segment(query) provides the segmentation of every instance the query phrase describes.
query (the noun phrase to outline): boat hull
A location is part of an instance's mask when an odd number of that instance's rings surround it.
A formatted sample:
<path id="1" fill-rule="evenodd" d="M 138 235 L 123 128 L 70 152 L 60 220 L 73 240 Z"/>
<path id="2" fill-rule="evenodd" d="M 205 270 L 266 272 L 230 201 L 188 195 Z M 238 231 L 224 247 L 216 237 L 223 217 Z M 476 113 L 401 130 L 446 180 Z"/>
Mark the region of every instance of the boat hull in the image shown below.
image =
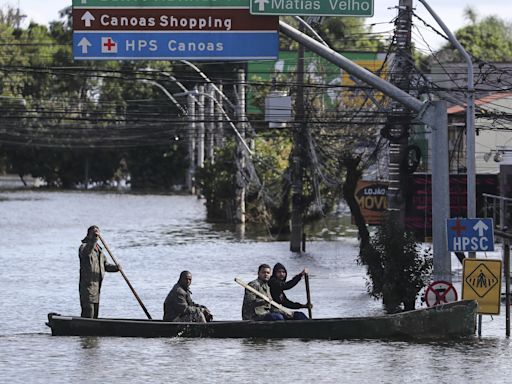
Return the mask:
<path id="1" fill-rule="evenodd" d="M 219 338 L 289 338 L 312 339 L 393 339 L 406 340 L 443 339 L 474 336 L 476 321 L 476 301 L 461 301 L 430 308 L 377 317 L 360 317 L 268 322 L 264 321 L 220 321 L 208 323 L 178 323 L 155 320 L 117 319 L 93 319 L 64 316 L 52 313 L 48 315 L 48 324 L 54 336 L 106 336 L 129 337 L 196 337 Z"/>

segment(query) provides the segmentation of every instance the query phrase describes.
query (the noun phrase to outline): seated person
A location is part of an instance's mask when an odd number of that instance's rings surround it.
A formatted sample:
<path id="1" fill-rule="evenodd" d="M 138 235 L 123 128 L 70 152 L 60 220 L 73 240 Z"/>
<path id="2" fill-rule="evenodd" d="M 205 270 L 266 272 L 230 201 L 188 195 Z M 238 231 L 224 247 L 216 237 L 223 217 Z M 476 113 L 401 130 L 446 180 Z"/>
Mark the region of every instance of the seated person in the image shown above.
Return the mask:
<path id="1" fill-rule="evenodd" d="M 274 301 L 282 305 L 287 308 L 294 309 L 308 308 L 308 305 L 290 301 L 283 292 L 296 286 L 307 272 L 306 268 L 286 283 L 287 271 L 283 264 L 277 263 L 273 269 L 272 275 L 268 283 L 270 288 L 271 295 Z M 299 311 L 294 311 L 293 320 L 304 320 L 308 317 L 303 313 Z"/>
<path id="2" fill-rule="evenodd" d="M 164 315 L 163 320 L 173 322 L 207 322 L 212 321 L 213 317 L 207 307 L 194 303 L 191 298 L 191 291 L 189 290 L 192 280 L 192 274 L 188 271 L 182 271 L 178 281 L 173 287 L 167 296 L 164 303 Z"/>
<path id="3" fill-rule="evenodd" d="M 242 309 L 242 320 L 271 321 L 284 320 L 284 315 L 274 308 L 266 301 L 247 289 L 245 291 Z M 256 290 L 271 299 L 270 289 L 268 283 L 271 274 L 271 270 L 270 266 L 266 264 L 261 264 L 258 269 L 258 278 L 250 282 L 249 285 Z"/>

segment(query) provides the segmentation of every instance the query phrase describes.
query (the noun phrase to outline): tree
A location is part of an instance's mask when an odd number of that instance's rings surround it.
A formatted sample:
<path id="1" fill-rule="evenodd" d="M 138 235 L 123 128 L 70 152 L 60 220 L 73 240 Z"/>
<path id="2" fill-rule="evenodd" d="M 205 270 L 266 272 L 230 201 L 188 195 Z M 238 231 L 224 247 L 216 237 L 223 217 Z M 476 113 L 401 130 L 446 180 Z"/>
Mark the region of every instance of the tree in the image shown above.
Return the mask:
<path id="1" fill-rule="evenodd" d="M 415 309 L 416 298 L 421 289 L 426 286 L 430 278 L 433 264 L 432 256 L 430 250 L 424 249 L 416 241 L 413 234 L 402 230 L 393 222 L 387 221 L 380 226 L 370 242 L 360 253 L 361 261 L 368 269 L 367 290 L 375 298 L 382 299 L 385 310 L 389 313 L 393 313 L 403 309 L 407 311 Z"/>
<path id="2" fill-rule="evenodd" d="M 489 16 L 479 20 L 475 10 L 471 8 L 466 8 L 465 13 L 466 18 L 469 20 L 469 24 L 456 31 L 455 35 L 463 47 L 473 56 L 486 61 L 497 62 L 504 62 L 512 60 L 512 24 L 504 20 L 497 16 Z M 439 60 L 443 62 L 456 62 L 462 60 L 457 50 L 448 42 L 437 54 Z"/>

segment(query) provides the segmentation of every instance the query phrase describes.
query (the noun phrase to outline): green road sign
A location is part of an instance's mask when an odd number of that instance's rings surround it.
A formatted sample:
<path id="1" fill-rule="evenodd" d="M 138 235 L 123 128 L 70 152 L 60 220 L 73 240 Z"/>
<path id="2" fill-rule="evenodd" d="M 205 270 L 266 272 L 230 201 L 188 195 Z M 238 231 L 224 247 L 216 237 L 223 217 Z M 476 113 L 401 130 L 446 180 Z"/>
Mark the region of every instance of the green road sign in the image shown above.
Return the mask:
<path id="1" fill-rule="evenodd" d="M 369 17 L 373 16 L 374 9 L 373 0 L 251 0 L 251 14 L 272 15 L 307 15 L 330 16 L 354 16 Z"/>
<path id="2" fill-rule="evenodd" d="M 73 7 L 101 7 L 110 8 L 115 7 L 126 8 L 133 7 L 142 8 L 146 7 L 163 8 L 249 8 L 249 0 L 73 0 Z"/>

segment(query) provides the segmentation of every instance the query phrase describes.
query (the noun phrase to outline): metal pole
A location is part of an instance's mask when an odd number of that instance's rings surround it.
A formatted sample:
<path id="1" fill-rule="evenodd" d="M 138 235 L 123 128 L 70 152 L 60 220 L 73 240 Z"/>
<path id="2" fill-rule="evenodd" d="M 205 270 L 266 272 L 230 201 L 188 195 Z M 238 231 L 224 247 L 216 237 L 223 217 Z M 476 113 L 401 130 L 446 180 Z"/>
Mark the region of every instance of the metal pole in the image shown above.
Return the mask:
<path id="1" fill-rule="evenodd" d="M 370 72 L 366 69 L 354 63 L 337 52 L 304 34 L 282 21 L 279 24 L 280 31 L 287 36 L 302 44 L 308 49 L 329 61 L 335 64 L 346 71 L 350 74 L 362 80 L 371 86 L 379 90 L 390 97 L 400 102 L 407 107 L 414 111 L 419 112 L 425 109 L 425 104 L 402 90 Z"/>
<path id="2" fill-rule="evenodd" d="M 447 119 L 446 102 L 439 101 L 424 103 L 395 86 L 375 75 L 344 57 L 338 53 L 297 30 L 281 20 L 279 24 L 281 32 L 294 40 L 304 44 L 307 49 L 312 51 L 343 69 L 352 75 L 362 80 L 368 84 L 414 111 L 418 113 L 418 119 L 431 127 L 444 137 L 444 139 L 437 137 L 436 142 L 439 141 L 440 148 L 433 146 L 436 152 L 434 156 L 436 166 L 433 170 L 433 223 L 433 243 L 435 264 L 439 273 L 451 279 L 451 260 L 447 248 L 447 241 L 445 233 L 446 221 L 449 210 L 448 165 L 447 134 Z M 444 154 L 436 154 L 439 148 Z"/>
<path id="3" fill-rule="evenodd" d="M 204 105 L 205 101 L 204 92 L 204 86 L 198 86 L 198 103 L 197 116 L 198 120 L 197 125 L 197 165 L 200 169 L 204 166 L 205 144 L 205 109 Z"/>
<path id="4" fill-rule="evenodd" d="M 214 145 L 215 123 L 215 89 L 209 84 L 207 87 L 207 92 L 209 95 L 207 104 L 208 110 L 207 117 L 208 115 L 207 128 L 206 156 L 208 162 L 213 163 L 214 159 Z"/>
<path id="5" fill-rule="evenodd" d="M 510 338 L 510 272 L 511 274 L 510 265 L 510 242 L 508 239 L 504 239 L 504 267 L 505 289 L 505 300 L 506 322 L 506 336 Z"/>
<path id="6" fill-rule="evenodd" d="M 221 83 L 218 87 L 220 94 L 218 91 L 216 94 L 216 98 L 217 102 L 215 103 L 217 108 L 216 109 L 216 121 L 217 125 L 215 139 L 215 146 L 220 148 L 224 146 L 224 119 L 222 111 L 223 111 L 223 98 L 221 94 L 223 91 L 223 86 Z"/>
<path id="7" fill-rule="evenodd" d="M 457 39 L 445 24 L 429 5 L 425 0 L 419 0 L 426 8 L 446 34 L 449 40 L 455 47 L 466 61 L 467 65 L 467 91 L 466 100 L 467 104 L 466 113 L 466 144 L 467 150 L 466 157 L 467 179 L 467 214 L 468 218 L 476 218 L 476 171 L 475 148 L 475 117 L 474 94 L 474 76 L 472 59 L 468 52 L 464 49 Z M 470 252 L 468 257 L 476 257 L 475 252 Z"/>
<path id="8" fill-rule="evenodd" d="M 196 100 L 194 96 L 191 94 L 187 96 L 188 108 L 188 119 L 189 123 L 188 132 L 188 149 L 189 165 L 186 182 L 188 190 L 191 194 L 195 194 L 194 178 L 195 168 L 195 141 L 196 129 L 195 120 Z"/>
<path id="9" fill-rule="evenodd" d="M 245 224 L 245 179 L 244 175 L 245 165 L 245 152 L 240 141 L 237 141 L 236 158 L 237 173 L 236 174 L 236 205 L 235 222 L 238 224 Z M 241 69 L 238 72 L 238 103 L 237 108 L 238 130 L 243 141 L 245 139 L 246 127 L 246 88 L 245 90 L 246 84 L 245 71 Z"/>
<path id="10" fill-rule="evenodd" d="M 435 124 L 432 127 L 432 145 L 435 150 L 435 155 L 432 160 L 433 164 L 432 181 L 432 227 L 434 262 L 434 276 L 435 280 L 452 281 L 451 274 L 451 259 L 448 250 L 446 234 L 446 225 L 450 210 L 449 199 L 449 170 L 448 161 L 449 157 L 448 150 L 447 115 L 446 110 L 448 104 L 444 101 L 434 101 L 433 104 L 437 111 Z"/>

